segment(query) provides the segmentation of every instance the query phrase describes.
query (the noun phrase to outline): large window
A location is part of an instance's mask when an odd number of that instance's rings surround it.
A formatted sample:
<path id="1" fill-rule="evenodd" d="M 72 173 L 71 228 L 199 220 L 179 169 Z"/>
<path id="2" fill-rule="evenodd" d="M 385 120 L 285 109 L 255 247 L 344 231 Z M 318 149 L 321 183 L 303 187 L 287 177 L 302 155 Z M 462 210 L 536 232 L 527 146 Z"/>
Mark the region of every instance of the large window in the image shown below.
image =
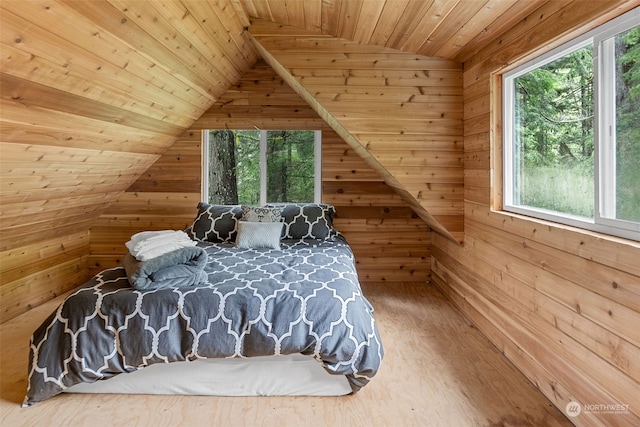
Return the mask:
<path id="1" fill-rule="evenodd" d="M 636 9 L 583 36 L 513 70 L 503 76 L 504 209 L 510 211 L 633 239 L 640 240 L 640 9 Z"/>
<path id="2" fill-rule="evenodd" d="M 321 131 L 261 130 L 208 130 L 203 133 L 205 155 L 203 185 L 209 202 L 215 204 L 247 204 L 320 202 L 321 197 L 320 152 Z"/>

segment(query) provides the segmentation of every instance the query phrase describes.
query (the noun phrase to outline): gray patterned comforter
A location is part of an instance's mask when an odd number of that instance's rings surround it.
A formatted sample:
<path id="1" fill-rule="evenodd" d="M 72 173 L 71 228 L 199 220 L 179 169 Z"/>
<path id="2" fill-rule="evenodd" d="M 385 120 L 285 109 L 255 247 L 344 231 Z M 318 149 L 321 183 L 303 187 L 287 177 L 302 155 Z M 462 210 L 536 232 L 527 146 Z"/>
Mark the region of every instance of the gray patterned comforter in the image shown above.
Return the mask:
<path id="1" fill-rule="evenodd" d="M 29 406 L 60 393 L 66 388 L 81 382 L 93 382 L 154 364 L 205 358 L 240 357 L 300 353 L 314 356 L 328 372 L 347 376 L 354 392 L 368 383 L 377 371 L 384 355 L 374 318 L 373 308 L 363 295 L 357 279 L 352 253 L 348 245 L 338 237 L 330 240 L 283 241 L 281 250 L 267 249 L 238 249 L 229 244 L 201 244 L 208 252 L 207 272 L 208 283 L 200 286 L 143 291 L 132 290 L 123 267 L 108 269 L 98 274 L 66 299 L 63 303 L 34 333 L 30 345 L 29 384 L 24 406 Z"/>

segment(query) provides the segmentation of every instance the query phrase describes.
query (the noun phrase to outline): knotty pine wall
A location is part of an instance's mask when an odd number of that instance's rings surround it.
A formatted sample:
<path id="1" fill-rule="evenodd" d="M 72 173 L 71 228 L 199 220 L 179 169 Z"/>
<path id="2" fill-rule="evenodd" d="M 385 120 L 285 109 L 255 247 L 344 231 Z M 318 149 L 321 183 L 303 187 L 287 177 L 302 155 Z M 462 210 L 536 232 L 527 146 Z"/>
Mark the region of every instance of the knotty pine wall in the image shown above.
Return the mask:
<path id="1" fill-rule="evenodd" d="M 461 241 L 463 233 L 463 192 L 462 107 L 462 64 L 458 61 L 425 56 L 348 41 L 252 18 L 250 29 L 254 45 L 266 62 L 369 164 L 414 210 L 430 227 L 455 241 Z"/>
<path id="2" fill-rule="evenodd" d="M 257 56 L 231 1 L 207 2 L 69 1 L 0 1 L 0 198 L 0 323 L 77 286 L 89 278 L 90 227 L 93 220 L 159 158 L 226 89 L 255 62 Z"/>
<path id="3" fill-rule="evenodd" d="M 201 130 L 221 128 L 252 129 L 322 129 L 322 162 L 323 202 L 333 204 L 337 208 L 336 228 L 345 234 L 355 252 L 359 276 L 362 282 L 374 282 L 427 281 L 430 273 L 429 256 L 430 235 L 428 227 L 374 171 L 263 61 L 259 61 L 200 118 L 163 156 L 96 220 L 91 228 L 90 263 L 92 273 L 118 264 L 126 251 L 123 243 L 135 232 L 154 229 L 182 229 L 192 223 L 201 194 Z"/>
<path id="4" fill-rule="evenodd" d="M 629 406 L 629 411 L 621 414 L 605 414 L 585 410 L 571 421 L 579 425 L 631 426 L 640 424 L 640 244 L 628 241 L 498 212 L 501 189 L 500 94 L 499 77 L 492 74 L 518 61 L 527 53 L 556 46 L 582 26 L 593 27 L 620 13 L 604 2 L 583 3 L 580 7 L 562 8 L 560 3 L 551 2 L 513 28 L 498 40 L 465 61 L 464 71 L 465 224 L 465 243 L 460 247 L 432 232 L 432 274 L 435 283 L 530 380 L 562 411 L 571 400 L 584 405 L 620 403 Z"/>

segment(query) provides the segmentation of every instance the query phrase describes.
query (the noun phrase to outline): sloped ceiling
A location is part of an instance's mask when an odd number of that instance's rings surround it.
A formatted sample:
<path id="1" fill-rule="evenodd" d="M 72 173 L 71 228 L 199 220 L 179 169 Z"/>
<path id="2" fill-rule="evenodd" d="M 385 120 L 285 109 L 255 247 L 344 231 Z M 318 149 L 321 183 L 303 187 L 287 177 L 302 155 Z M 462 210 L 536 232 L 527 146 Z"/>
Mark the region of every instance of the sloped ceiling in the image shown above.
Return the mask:
<path id="1" fill-rule="evenodd" d="M 0 180 L 2 249 L 67 234 L 85 227 L 125 190 L 241 76 L 256 62 L 258 55 L 247 35 L 243 23 L 230 1 L 145 1 L 131 0 L 91 1 L 10 1 L 0 1 L 0 91 L 0 145 L 1 165 Z"/>
<path id="2" fill-rule="evenodd" d="M 64 235 L 87 226 L 132 183 L 257 60 L 259 55 L 249 36 L 250 18 L 260 18 L 362 43 L 462 61 L 545 1 L 513 0 L 297 0 L 185 0 L 163 1 L 115 0 L 75 1 L 67 0 L 0 1 L 0 181 L 2 249 Z"/>

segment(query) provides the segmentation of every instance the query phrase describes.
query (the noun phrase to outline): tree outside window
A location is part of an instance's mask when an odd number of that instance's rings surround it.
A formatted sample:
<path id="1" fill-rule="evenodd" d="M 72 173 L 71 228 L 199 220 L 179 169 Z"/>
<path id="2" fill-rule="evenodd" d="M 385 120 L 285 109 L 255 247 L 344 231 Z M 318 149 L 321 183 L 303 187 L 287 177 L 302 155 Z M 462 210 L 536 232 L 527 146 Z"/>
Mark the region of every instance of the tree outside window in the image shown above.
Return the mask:
<path id="1" fill-rule="evenodd" d="M 640 240 L 640 119 L 640 15 L 637 11 L 621 17 L 539 58 L 533 60 L 505 74 L 503 87 L 504 206 L 505 210 Z"/>
<path id="2" fill-rule="evenodd" d="M 219 204 L 247 204 L 254 205 L 266 203 L 303 203 L 319 201 L 318 182 L 320 178 L 318 148 L 320 142 L 319 131 L 300 131 L 282 130 L 270 131 L 248 130 L 209 130 L 205 139 L 208 158 L 207 166 L 208 198 L 210 203 Z"/>

